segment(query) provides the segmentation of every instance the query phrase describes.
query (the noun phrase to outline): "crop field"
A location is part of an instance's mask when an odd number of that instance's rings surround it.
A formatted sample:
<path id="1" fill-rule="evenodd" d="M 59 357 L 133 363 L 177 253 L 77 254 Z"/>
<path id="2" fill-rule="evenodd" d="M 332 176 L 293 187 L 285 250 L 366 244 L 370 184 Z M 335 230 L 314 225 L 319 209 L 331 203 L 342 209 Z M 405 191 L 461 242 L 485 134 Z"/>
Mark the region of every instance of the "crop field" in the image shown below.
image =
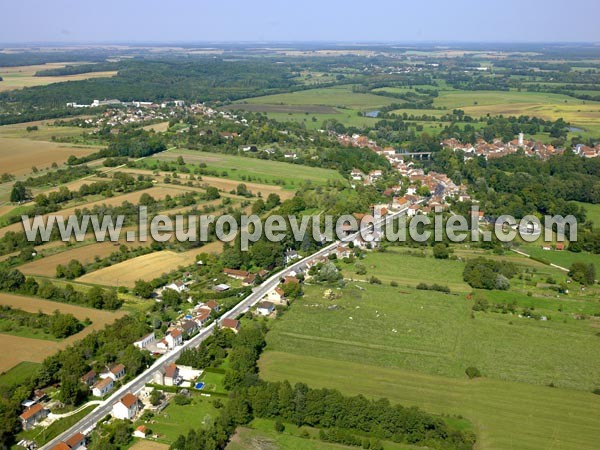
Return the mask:
<path id="1" fill-rule="evenodd" d="M 137 257 L 84 275 L 76 280 L 85 283 L 96 284 L 110 286 L 120 286 L 133 287 L 136 280 L 141 279 L 148 281 L 153 279 L 164 273 L 177 269 L 178 266 L 187 266 L 193 264 L 195 260 L 195 251 L 180 253 L 165 250 Z"/>
<path id="2" fill-rule="evenodd" d="M 262 178 L 264 181 L 272 183 L 278 180 L 286 180 L 286 188 L 292 188 L 309 180 L 314 183 L 324 184 L 329 180 L 343 180 L 342 176 L 337 171 L 282 162 L 265 160 L 239 156 L 188 150 L 177 149 L 160 153 L 152 157 L 161 160 L 174 161 L 181 155 L 186 163 L 196 164 L 205 163 L 209 169 L 215 169 L 221 171 L 227 171 L 227 179 L 242 180 L 242 176 L 246 177 L 250 176 Z"/>
<path id="3" fill-rule="evenodd" d="M 5 343 L 5 349 L 11 349 L 11 351 L 5 351 L 0 354 L 0 372 L 5 372 L 22 361 L 40 362 L 48 355 L 52 354 L 61 349 L 65 348 L 89 334 L 102 329 L 126 313 L 122 311 L 112 312 L 94 309 L 30 297 L 0 293 L 0 305 L 9 306 L 33 313 L 40 311 L 47 314 L 51 314 L 56 310 L 65 313 L 70 313 L 80 320 L 90 318 L 93 323 L 80 332 L 59 342 L 4 335 L 2 337 Z"/>
<path id="4" fill-rule="evenodd" d="M 81 156 L 87 155 L 97 150 L 97 148 L 91 147 L 76 147 L 59 143 L 38 141 L 27 139 L 0 137 L 0 171 L 3 173 L 10 173 L 17 176 L 27 174 L 31 172 L 32 166 L 42 169 L 48 167 L 54 162 L 61 164 L 65 162 L 70 155 Z"/>
<path id="5" fill-rule="evenodd" d="M 354 361 L 343 361 L 328 357 L 313 357 L 308 351 L 295 353 L 274 351 L 266 351 L 260 361 L 260 373 L 262 378 L 273 381 L 287 379 L 292 383 L 303 382 L 310 386 L 335 388 L 348 395 L 362 394 L 372 398 L 387 398 L 392 402 L 408 406 L 417 406 L 430 413 L 461 415 L 473 423 L 478 442 L 476 446 L 477 450 L 530 450 L 549 449 L 576 450 L 597 448 L 597 444 L 600 440 L 600 430 L 597 426 L 597 419 L 600 415 L 600 397 L 592 393 L 483 378 L 472 380 L 420 373 L 396 368 L 385 368 Z"/>
<path id="6" fill-rule="evenodd" d="M 61 82 L 83 80 L 92 78 L 109 77 L 116 75 L 117 71 L 94 72 L 72 75 L 38 77 L 34 76 L 36 72 L 50 69 L 66 67 L 67 63 L 48 63 L 43 65 L 20 66 L 14 67 L 0 67 L 0 75 L 3 79 L 0 83 L 0 92 L 10 90 Z M 74 63 L 68 63 L 70 66 Z"/>

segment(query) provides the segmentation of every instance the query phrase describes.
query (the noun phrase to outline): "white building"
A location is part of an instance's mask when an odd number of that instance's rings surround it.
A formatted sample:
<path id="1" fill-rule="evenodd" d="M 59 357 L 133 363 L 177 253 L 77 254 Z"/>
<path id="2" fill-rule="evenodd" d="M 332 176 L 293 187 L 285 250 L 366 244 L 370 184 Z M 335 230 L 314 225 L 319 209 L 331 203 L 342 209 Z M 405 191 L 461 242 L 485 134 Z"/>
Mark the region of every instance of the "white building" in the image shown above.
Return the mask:
<path id="1" fill-rule="evenodd" d="M 120 399 L 120 401 L 113 405 L 112 412 L 113 417 L 124 420 L 132 420 L 136 415 L 139 409 L 139 400 L 134 394 L 128 393 Z"/>
<path id="2" fill-rule="evenodd" d="M 149 345 L 155 342 L 156 338 L 154 332 L 151 333 L 134 342 L 133 345 L 138 348 L 143 349 L 147 347 Z"/>

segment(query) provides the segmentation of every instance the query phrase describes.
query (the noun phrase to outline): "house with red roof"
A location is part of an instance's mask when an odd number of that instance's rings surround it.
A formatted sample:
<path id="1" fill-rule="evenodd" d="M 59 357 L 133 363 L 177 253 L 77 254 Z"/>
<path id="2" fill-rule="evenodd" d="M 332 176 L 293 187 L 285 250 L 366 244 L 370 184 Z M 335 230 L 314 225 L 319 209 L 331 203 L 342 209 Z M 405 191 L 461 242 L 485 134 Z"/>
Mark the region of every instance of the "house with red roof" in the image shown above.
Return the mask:
<path id="1" fill-rule="evenodd" d="M 23 430 L 28 430 L 34 427 L 38 423 L 43 420 L 48 416 L 49 412 L 42 404 L 38 403 L 25 410 L 19 417 L 21 421 Z"/>

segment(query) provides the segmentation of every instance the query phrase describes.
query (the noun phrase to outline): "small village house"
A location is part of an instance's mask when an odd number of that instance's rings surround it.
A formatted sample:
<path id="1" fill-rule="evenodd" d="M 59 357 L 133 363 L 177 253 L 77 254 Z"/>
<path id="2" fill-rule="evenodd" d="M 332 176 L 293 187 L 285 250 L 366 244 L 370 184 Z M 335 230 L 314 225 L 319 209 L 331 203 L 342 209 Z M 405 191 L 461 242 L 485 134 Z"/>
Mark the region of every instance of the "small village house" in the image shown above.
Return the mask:
<path id="1" fill-rule="evenodd" d="M 136 415 L 139 409 L 139 400 L 134 394 L 128 393 L 120 399 L 120 401 L 113 405 L 112 412 L 113 417 L 124 420 L 132 420 Z"/>

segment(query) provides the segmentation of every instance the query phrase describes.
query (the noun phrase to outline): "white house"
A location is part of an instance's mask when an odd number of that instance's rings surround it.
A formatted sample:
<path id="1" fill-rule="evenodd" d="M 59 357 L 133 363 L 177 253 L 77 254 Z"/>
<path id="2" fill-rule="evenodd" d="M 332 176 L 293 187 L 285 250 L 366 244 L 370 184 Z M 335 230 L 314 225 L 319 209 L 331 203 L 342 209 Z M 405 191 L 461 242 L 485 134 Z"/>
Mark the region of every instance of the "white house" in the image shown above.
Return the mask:
<path id="1" fill-rule="evenodd" d="M 155 373 L 154 377 L 154 381 L 156 384 L 160 384 L 168 386 L 175 386 L 177 378 L 179 377 L 179 373 L 177 365 L 173 363 L 163 367 L 163 368 Z"/>
<path id="2" fill-rule="evenodd" d="M 134 437 L 145 439 L 148 434 L 148 429 L 146 426 L 142 425 L 141 425 L 135 429 L 133 433 L 133 437 Z"/>
<path id="3" fill-rule="evenodd" d="M 258 304 L 258 305 L 256 310 L 259 315 L 266 316 L 270 315 L 274 310 L 275 308 L 274 304 L 268 301 L 263 301 Z"/>
<path id="4" fill-rule="evenodd" d="M 165 289 L 170 289 L 175 291 L 179 293 L 181 293 L 187 290 L 187 288 L 185 284 L 181 281 L 175 281 L 165 286 Z"/>
<path id="5" fill-rule="evenodd" d="M 125 376 L 125 366 L 122 364 L 116 364 L 109 368 L 108 371 L 101 374 L 100 377 L 104 379 L 105 378 L 110 377 L 113 381 L 118 381 Z"/>
<path id="6" fill-rule="evenodd" d="M 149 345 L 155 342 L 156 339 L 154 331 L 138 340 L 133 343 L 134 346 L 140 349 L 144 349 Z"/>
<path id="7" fill-rule="evenodd" d="M 103 397 L 112 389 L 114 385 L 114 381 L 111 377 L 107 377 L 102 379 L 95 383 L 92 387 L 92 392 L 95 397 Z"/>
<path id="8" fill-rule="evenodd" d="M 139 406 L 139 400 L 134 394 L 128 393 L 120 399 L 120 401 L 113 405 L 112 412 L 113 417 L 119 419 L 128 420 L 132 420 L 138 412 Z"/>
<path id="9" fill-rule="evenodd" d="M 287 304 L 287 302 L 285 298 L 285 294 L 282 288 L 278 287 L 277 287 L 271 291 L 267 294 L 267 300 L 273 303 L 282 305 Z"/>
<path id="10" fill-rule="evenodd" d="M 169 332 L 165 338 L 166 341 L 168 345 L 169 349 L 171 349 L 183 343 L 183 336 L 182 331 L 176 328 Z"/>

